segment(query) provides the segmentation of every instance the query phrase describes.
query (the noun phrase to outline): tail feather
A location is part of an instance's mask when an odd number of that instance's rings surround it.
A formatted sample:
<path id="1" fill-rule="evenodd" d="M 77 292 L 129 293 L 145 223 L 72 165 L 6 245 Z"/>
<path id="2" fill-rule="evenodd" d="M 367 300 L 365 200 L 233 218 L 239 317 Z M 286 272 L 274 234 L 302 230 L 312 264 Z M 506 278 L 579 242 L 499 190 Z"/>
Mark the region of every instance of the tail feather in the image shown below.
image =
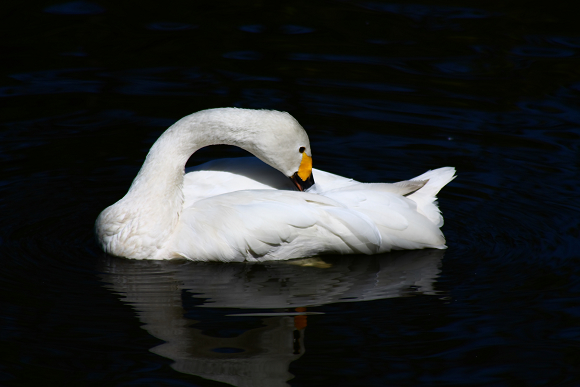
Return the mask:
<path id="1" fill-rule="evenodd" d="M 418 211 L 439 227 L 443 226 L 443 217 L 442 217 L 436 202 L 436 196 L 441 189 L 456 177 L 455 172 L 455 168 L 451 167 L 445 167 L 429 171 L 410 180 L 415 181 L 417 180 L 421 181 L 428 180 L 426 184 L 423 187 L 409 195 L 408 198 L 416 202 L 417 204 Z"/>

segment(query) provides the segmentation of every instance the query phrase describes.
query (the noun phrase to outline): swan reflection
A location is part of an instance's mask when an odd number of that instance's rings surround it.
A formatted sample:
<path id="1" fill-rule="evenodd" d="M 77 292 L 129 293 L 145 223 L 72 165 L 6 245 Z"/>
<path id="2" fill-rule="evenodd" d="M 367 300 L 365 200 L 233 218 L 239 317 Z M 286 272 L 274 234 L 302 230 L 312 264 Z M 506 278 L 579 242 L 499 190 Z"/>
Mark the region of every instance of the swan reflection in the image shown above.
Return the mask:
<path id="1" fill-rule="evenodd" d="M 305 353 L 304 339 L 308 315 L 317 313 L 317 306 L 340 302 L 356 302 L 420 294 L 435 294 L 433 284 L 440 270 L 444 250 L 415 250 L 375 256 L 349 256 L 314 258 L 257 264 L 209 263 L 186 261 L 141 261 L 107 256 L 103 258 L 103 278 L 105 286 L 121 296 L 122 300 L 134 308 L 146 331 L 165 342 L 150 351 L 173 360 L 172 367 L 177 371 L 239 386 L 285 386 L 293 376 L 288 370 L 290 363 Z"/>

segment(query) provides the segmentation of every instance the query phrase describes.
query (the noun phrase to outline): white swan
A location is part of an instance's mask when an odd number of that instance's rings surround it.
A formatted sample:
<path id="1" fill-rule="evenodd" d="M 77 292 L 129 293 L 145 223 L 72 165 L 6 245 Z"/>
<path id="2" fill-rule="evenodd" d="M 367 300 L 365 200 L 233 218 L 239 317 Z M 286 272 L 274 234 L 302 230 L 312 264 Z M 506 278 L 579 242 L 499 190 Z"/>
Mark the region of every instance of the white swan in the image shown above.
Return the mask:
<path id="1" fill-rule="evenodd" d="M 455 168 L 447 167 L 430 171 L 411 180 L 392 184 L 382 183 L 365 184 L 312 168 L 312 154 L 307 134 L 297 121 L 287 113 L 277 111 L 219 108 L 197 112 L 181 119 L 164 132 L 152 147 L 142 167 L 125 196 L 100 214 L 95 225 L 98 240 L 104 251 L 112 255 L 137 259 L 169 259 L 181 257 L 193 260 L 241 261 L 281 260 L 327 253 L 353 253 L 376 254 L 396 249 L 445 248 L 445 238 L 439 229 L 444 222 L 436 203 L 436 193 L 455 177 Z M 200 148 L 215 144 L 230 144 L 246 149 L 265 163 L 254 158 L 224 159 L 204 164 L 185 172 L 184 167 L 190 156 Z"/>

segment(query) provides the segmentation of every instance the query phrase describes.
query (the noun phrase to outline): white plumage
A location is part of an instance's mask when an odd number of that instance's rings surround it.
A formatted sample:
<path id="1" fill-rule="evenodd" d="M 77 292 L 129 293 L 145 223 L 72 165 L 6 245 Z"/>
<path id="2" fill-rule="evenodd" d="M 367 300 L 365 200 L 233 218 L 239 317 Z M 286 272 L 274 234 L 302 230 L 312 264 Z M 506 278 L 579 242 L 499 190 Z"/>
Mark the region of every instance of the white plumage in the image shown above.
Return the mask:
<path id="1" fill-rule="evenodd" d="M 454 168 L 448 167 L 430 171 L 411 180 L 397 183 L 362 183 L 310 167 L 304 160 L 312 156 L 308 138 L 303 128 L 289 114 L 275 111 L 222 108 L 202 111 L 183 118 L 167 130 L 152 147 L 142 168 L 125 197 L 102 212 L 96 223 L 97 236 L 103 249 L 110 254 L 134 259 L 168 259 L 182 257 L 193 260 L 241 261 L 281 260 L 327 253 L 347 254 L 352 253 L 375 254 L 397 249 L 445 248 L 445 238 L 439 229 L 444 222 L 436 203 L 436 193 L 456 176 Z M 191 154 L 203 147 L 211 144 L 226 144 L 239 146 L 258 157 L 216 160 L 184 171 L 184 166 Z M 299 172 L 304 181 L 311 171 L 316 183 L 306 192 L 298 192 L 289 178 Z"/>

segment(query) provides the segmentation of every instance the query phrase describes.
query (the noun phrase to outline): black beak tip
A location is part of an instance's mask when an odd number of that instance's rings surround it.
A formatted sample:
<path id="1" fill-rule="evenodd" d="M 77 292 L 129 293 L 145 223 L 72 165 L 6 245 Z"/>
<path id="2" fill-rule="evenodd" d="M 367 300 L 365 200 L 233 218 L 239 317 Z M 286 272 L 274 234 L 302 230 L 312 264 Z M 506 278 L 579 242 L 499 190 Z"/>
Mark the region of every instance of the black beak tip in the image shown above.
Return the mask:
<path id="1" fill-rule="evenodd" d="M 290 178 L 291 180 L 294 184 L 300 191 L 304 191 L 311 187 L 311 186 L 315 184 L 312 173 L 306 180 L 302 180 L 298 175 L 298 173 L 294 173 L 294 175 Z"/>

